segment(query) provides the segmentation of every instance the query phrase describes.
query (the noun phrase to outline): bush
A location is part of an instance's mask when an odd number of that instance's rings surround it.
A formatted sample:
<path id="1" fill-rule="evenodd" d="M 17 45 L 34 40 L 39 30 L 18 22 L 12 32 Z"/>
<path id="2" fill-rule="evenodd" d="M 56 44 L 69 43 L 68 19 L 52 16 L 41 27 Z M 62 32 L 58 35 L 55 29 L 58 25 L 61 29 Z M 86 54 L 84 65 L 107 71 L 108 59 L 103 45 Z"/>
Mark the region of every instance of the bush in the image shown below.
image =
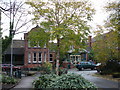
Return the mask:
<path id="1" fill-rule="evenodd" d="M 57 76 L 56 74 L 44 74 L 46 75 L 41 75 L 38 80 L 36 80 L 33 82 L 34 88 L 38 88 L 36 89 L 41 88 L 46 88 L 53 82 L 54 82 Z"/>
<path id="2" fill-rule="evenodd" d="M 90 82 L 85 79 L 79 75 L 73 74 L 66 74 L 59 76 L 58 76 L 54 74 L 50 75 L 43 75 L 39 77 L 39 80 L 34 81 L 33 85 L 34 83 L 34 88 L 38 89 L 41 88 L 53 88 L 58 89 L 56 88 L 61 89 L 73 89 L 88 88 L 92 88 L 94 90 L 94 89 L 97 90 L 95 86 Z"/>
<path id="3" fill-rule="evenodd" d="M 27 76 L 31 76 L 36 74 L 36 72 L 34 72 L 30 71 L 26 73 Z"/>
<path id="4" fill-rule="evenodd" d="M 65 68 L 59 68 L 59 75 L 66 74 L 67 74 L 68 70 Z"/>
<path id="5" fill-rule="evenodd" d="M 2 78 L 2 83 L 5 84 L 13 84 L 17 83 L 17 80 L 16 79 L 12 77 L 6 76 L 3 75 Z"/>
<path id="6" fill-rule="evenodd" d="M 52 64 L 48 62 L 46 62 L 41 65 L 42 66 L 37 67 L 37 70 L 42 72 L 40 73 L 42 74 L 50 74 L 52 70 Z"/>
<path id="7" fill-rule="evenodd" d="M 106 65 L 102 65 L 98 67 L 100 68 L 97 69 L 99 73 L 103 75 L 107 74 L 111 74 L 115 72 L 120 72 L 120 65 L 118 61 L 116 60 L 108 60 L 106 63 Z"/>
<path id="8" fill-rule="evenodd" d="M 120 72 L 116 72 L 118 73 L 113 73 L 112 76 L 114 78 L 120 78 Z"/>

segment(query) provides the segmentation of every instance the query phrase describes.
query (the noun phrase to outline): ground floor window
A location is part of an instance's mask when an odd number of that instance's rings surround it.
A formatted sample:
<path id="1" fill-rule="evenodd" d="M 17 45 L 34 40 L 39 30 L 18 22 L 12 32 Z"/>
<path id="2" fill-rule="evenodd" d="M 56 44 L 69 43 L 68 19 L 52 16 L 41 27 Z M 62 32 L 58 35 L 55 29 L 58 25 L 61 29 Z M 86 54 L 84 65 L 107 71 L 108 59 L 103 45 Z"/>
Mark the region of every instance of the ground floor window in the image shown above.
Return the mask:
<path id="1" fill-rule="evenodd" d="M 33 63 L 36 63 L 37 61 L 37 55 L 35 51 L 33 54 Z"/>
<path id="2" fill-rule="evenodd" d="M 81 61 L 81 55 L 70 55 L 70 59 L 72 64 L 76 64 L 76 63 Z"/>
<path id="3" fill-rule="evenodd" d="M 42 61 L 42 53 L 38 53 L 38 62 L 41 63 Z"/>
<path id="4" fill-rule="evenodd" d="M 44 52 L 44 62 L 46 62 L 46 52 Z"/>

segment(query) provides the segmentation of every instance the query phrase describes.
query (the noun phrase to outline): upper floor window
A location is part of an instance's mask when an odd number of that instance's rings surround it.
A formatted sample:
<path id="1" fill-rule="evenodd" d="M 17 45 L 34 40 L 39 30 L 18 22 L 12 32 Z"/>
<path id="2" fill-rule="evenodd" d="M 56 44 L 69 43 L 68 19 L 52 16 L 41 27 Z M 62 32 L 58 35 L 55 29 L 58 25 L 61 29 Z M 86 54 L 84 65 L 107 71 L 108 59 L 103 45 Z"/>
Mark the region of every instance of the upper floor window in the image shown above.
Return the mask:
<path id="1" fill-rule="evenodd" d="M 50 54 L 50 62 L 54 61 L 53 60 L 53 56 L 54 55 Z"/>
<path id="2" fill-rule="evenodd" d="M 32 46 L 30 45 L 30 41 L 28 41 L 28 47 Z"/>
<path id="3" fill-rule="evenodd" d="M 28 63 L 31 63 L 31 53 L 29 51 L 28 56 Z"/>
<path id="4" fill-rule="evenodd" d="M 38 40 L 38 42 L 36 41 L 30 41 L 29 39 L 28 43 L 28 47 L 40 47 L 40 44 Z"/>
<path id="5" fill-rule="evenodd" d="M 45 42 L 44 48 L 46 48 L 46 44 Z"/>

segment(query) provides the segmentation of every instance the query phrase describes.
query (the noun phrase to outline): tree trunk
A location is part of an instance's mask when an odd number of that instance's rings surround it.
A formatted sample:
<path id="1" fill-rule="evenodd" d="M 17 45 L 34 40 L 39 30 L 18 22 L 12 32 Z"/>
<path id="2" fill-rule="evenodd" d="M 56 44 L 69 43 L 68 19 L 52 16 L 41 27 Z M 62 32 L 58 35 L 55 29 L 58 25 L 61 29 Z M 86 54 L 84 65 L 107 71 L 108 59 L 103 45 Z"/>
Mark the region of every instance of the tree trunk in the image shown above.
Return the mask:
<path id="1" fill-rule="evenodd" d="M 59 61 L 60 57 L 59 59 L 60 55 L 60 40 L 61 39 L 57 38 L 57 51 L 56 64 L 56 74 L 59 75 Z"/>

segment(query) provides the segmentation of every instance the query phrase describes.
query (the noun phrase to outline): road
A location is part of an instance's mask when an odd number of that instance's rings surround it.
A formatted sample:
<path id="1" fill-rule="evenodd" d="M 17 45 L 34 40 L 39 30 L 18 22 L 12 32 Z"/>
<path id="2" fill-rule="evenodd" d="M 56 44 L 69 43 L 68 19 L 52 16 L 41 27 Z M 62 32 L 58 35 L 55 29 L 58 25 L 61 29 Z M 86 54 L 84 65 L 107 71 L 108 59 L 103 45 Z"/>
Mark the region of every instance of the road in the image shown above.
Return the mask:
<path id="1" fill-rule="evenodd" d="M 93 76 L 93 74 L 94 74 L 98 71 L 94 70 L 90 70 L 88 69 L 81 71 L 76 70 L 78 69 L 71 69 L 67 72 L 69 73 L 73 73 L 78 74 L 82 76 L 86 79 L 91 82 L 99 88 L 105 89 L 109 89 L 112 90 L 110 89 L 115 90 L 120 90 L 120 82 L 119 82 L 115 81 L 117 82 L 113 81 L 104 79 L 99 77 Z"/>

